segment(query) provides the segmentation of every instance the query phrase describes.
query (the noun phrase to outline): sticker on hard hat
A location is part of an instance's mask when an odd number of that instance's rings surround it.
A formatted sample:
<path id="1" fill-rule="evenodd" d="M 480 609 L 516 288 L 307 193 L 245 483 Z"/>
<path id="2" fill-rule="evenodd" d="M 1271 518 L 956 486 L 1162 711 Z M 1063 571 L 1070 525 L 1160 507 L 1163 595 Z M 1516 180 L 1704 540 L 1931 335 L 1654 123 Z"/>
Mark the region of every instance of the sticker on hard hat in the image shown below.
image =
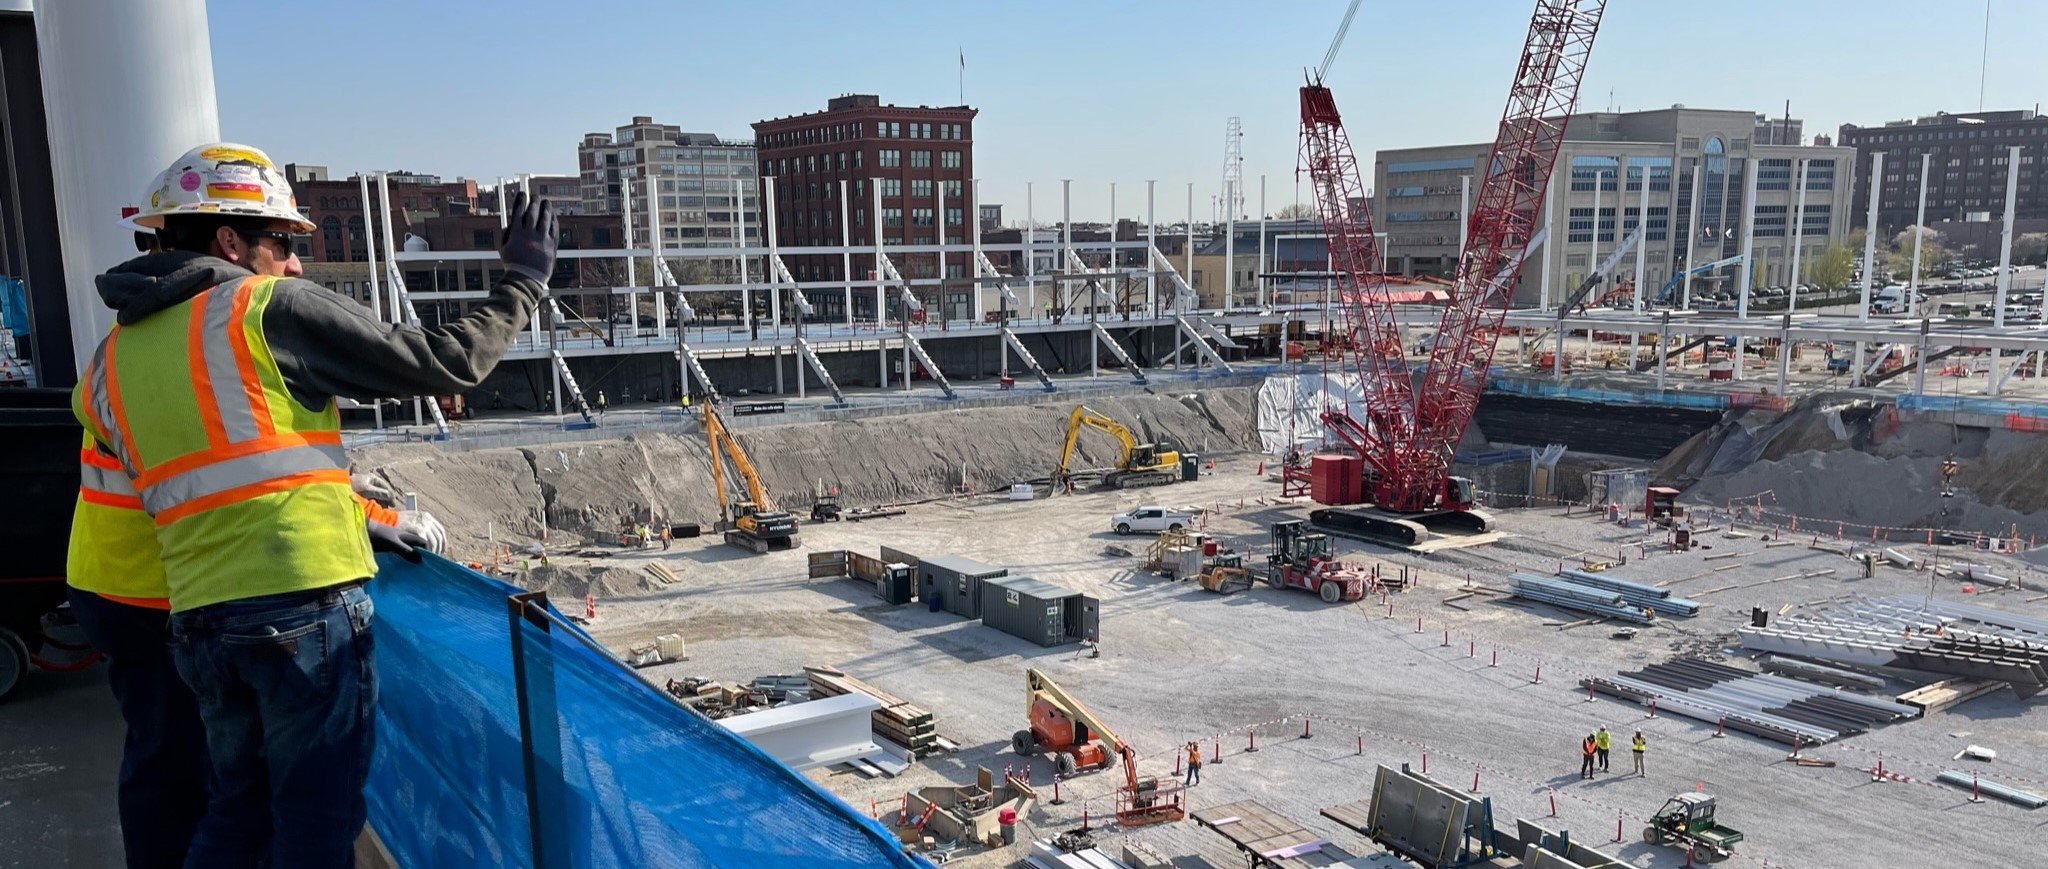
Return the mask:
<path id="1" fill-rule="evenodd" d="M 250 164 L 225 163 L 215 166 L 211 174 L 211 180 L 215 183 L 261 184 L 264 180 L 261 168 Z"/>
<path id="2" fill-rule="evenodd" d="M 221 161 L 235 160 L 251 162 L 263 166 L 268 167 L 272 165 L 268 158 L 260 153 L 248 149 L 232 147 L 212 147 L 201 151 L 200 157 L 205 159 Z"/>
<path id="3" fill-rule="evenodd" d="M 189 192 L 198 190 L 201 185 L 201 178 L 197 172 L 187 171 L 180 178 L 180 187 L 185 191 Z"/>
<path id="4" fill-rule="evenodd" d="M 230 183 L 215 183 L 206 185 L 208 195 L 219 198 L 239 199 L 260 202 L 265 198 L 262 186 L 258 184 Z"/>

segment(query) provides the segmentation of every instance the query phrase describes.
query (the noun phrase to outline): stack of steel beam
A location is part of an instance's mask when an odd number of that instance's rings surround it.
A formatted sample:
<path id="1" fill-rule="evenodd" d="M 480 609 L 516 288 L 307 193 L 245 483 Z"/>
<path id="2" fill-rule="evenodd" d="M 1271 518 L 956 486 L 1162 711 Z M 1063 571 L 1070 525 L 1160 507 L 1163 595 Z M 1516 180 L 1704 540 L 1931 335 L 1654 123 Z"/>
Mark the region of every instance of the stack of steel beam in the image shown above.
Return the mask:
<path id="1" fill-rule="evenodd" d="M 1974 605 L 1903 598 L 1879 599 L 1849 598 L 1812 613 L 1776 621 L 1766 627 L 1738 628 L 1743 648 L 1811 659 L 1871 667 L 1894 667 L 1941 675 L 2008 683 L 2022 699 L 2048 690 L 2048 632 L 2048 622 Z"/>
<path id="2" fill-rule="evenodd" d="M 1574 583 L 1560 579 L 1516 571 L 1508 576 L 1510 591 L 1514 596 L 1601 616 L 1644 624 L 1652 623 L 1652 616 L 1646 609 L 1626 604 L 1621 593 Z"/>
<path id="3" fill-rule="evenodd" d="M 1916 707 L 1774 675 L 1762 675 L 1699 659 L 1681 659 L 1608 679 L 1588 679 L 1581 682 L 1594 690 L 1649 703 L 1655 700 L 1659 709 L 1785 742 L 1824 742 L 1863 732 L 1876 726 L 1920 714 Z"/>
<path id="4" fill-rule="evenodd" d="M 1611 577 L 1589 571 L 1574 569 L 1563 569 L 1558 575 L 1565 580 L 1577 584 L 1620 593 L 1628 605 L 1650 609 L 1662 614 L 1689 617 L 1697 615 L 1699 603 L 1687 599 L 1672 597 L 1668 589 Z"/>

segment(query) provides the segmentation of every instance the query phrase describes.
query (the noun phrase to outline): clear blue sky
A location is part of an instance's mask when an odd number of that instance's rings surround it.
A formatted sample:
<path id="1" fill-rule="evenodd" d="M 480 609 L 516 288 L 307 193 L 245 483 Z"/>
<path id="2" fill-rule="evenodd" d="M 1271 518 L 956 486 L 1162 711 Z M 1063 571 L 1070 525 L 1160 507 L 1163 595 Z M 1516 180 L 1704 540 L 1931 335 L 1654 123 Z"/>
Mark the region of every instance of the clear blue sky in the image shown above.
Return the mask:
<path id="1" fill-rule="evenodd" d="M 338 173 L 385 167 L 468 177 L 573 172 L 580 134 L 613 129 L 638 113 L 691 130 L 750 139 L 752 121 L 822 109 L 833 94 L 871 92 L 897 104 L 955 105 L 959 51 L 966 53 L 966 101 L 980 109 L 974 153 L 985 202 L 1002 202 L 1011 221 L 1023 216 L 1026 181 L 1037 181 L 1037 218 L 1057 221 L 1059 179 L 1075 180 L 1075 219 L 1108 217 L 1108 182 L 1118 182 L 1117 215 L 1142 218 L 1144 180 L 1158 179 L 1161 220 L 1184 215 L 1189 181 L 1204 219 L 1220 186 L 1226 118 L 1242 117 L 1248 211 L 1256 211 L 1259 175 L 1268 176 L 1270 211 L 1292 200 L 1301 70 L 1321 60 L 1345 0 L 922 2 L 899 0 L 782 0 L 778 2 L 371 0 L 319 4 L 208 0 L 223 136 L 263 147 L 278 159 L 326 165 Z M 1809 134 L 1978 105 L 1984 6 L 1973 0 L 1717 0 L 1611 0 L 1580 99 L 1581 108 L 1685 105 L 1782 113 L 1787 98 Z M 1533 5 L 1529 0 L 1367 0 L 1329 77 L 1362 162 L 1376 149 L 1490 140 Z M 2031 108 L 2048 99 L 2048 2 L 1993 0 L 1986 109 Z"/>

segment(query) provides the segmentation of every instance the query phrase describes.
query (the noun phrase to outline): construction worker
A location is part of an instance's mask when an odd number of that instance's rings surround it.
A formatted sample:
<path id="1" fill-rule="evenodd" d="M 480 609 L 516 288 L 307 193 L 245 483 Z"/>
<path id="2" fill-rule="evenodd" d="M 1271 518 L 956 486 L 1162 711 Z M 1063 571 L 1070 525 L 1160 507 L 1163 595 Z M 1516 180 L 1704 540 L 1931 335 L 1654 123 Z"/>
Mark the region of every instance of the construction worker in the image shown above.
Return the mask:
<path id="1" fill-rule="evenodd" d="M 661 547 L 663 551 L 669 551 L 671 547 L 673 533 L 672 532 L 672 525 L 665 519 L 659 523 L 659 535 L 661 543 Z"/>
<path id="2" fill-rule="evenodd" d="M 1646 741 L 1642 732 L 1639 730 L 1634 733 L 1631 744 L 1634 766 L 1634 772 L 1640 777 L 1644 775 L 1644 757 L 1646 749 Z"/>
<path id="3" fill-rule="evenodd" d="M 608 408 L 608 401 L 606 394 L 603 390 L 599 390 L 596 401 L 596 406 L 600 413 L 605 412 Z"/>
<path id="4" fill-rule="evenodd" d="M 154 524 L 117 459 L 86 434 L 81 447 L 81 485 L 71 525 L 66 566 L 70 609 L 90 644 L 108 659 L 108 678 L 126 727 L 116 795 L 128 867 L 182 867 L 209 796 L 206 737 L 196 698 L 177 672 L 170 648 L 168 591 Z M 405 553 L 428 544 L 424 538 L 398 534 L 399 512 L 362 498 L 375 548 Z"/>
<path id="5" fill-rule="evenodd" d="M 1582 758 L 1581 779 L 1589 779 L 1593 777 L 1597 745 L 1594 735 L 1590 734 L 1581 742 Z"/>
<path id="6" fill-rule="evenodd" d="M 1603 725 L 1596 732 L 1595 736 L 1599 771 L 1604 772 L 1609 771 L 1609 754 L 1611 746 L 1611 734 Z"/>
<path id="7" fill-rule="evenodd" d="M 171 653 L 203 720 L 213 788 L 186 858 L 187 866 L 348 866 L 366 815 L 362 792 L 372 748 L 376 685 L 370 630 L 373 608 L 361 585 L 376 571 L 364 508 L 351 491 L 334 399 L 453 394 L 476 387 L 527 321 L 554 263 L 555 231 L 551 208 L 518 198 L 500 255 L 507 276 L 468 316 L 431 330 L 379 322 L 356 302 L 301 280 L 292 235 L 316 228 L 299 214 L 282 171 L 259 149 L 219 142 L 192 150 L 158 176 L 132 226 L 155 231 L 165 248 L 119 265 L 96 280 L 102 299 L 117 312 L 116 325 L 95 351 L 74 392 L 74 410 L 97 444 L 115 458 L 153 523 L 167 591 Z M 422 540 L 446 534 L 424 516 L 399 514 L 397 534 Z"/>
<path id="8" fill-rule="evenodd" d="M 1186 744 L 1186 753 L 1187 767 L 1184 785 L 1190 787 L 1200 782 L 1201 754 L 1198 742 L 1192 741 Z"/>

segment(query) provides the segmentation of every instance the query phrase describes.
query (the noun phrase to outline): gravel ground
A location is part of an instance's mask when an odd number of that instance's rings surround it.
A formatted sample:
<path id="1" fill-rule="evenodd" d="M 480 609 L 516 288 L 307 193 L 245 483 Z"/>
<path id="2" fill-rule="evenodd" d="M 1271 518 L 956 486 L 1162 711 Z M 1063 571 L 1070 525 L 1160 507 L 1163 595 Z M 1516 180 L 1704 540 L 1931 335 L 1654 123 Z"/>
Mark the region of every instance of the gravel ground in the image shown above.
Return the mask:
<path id="1" fill-rule="evenodd" d="M 1248 459 L 1226 460 L 1205 480 L 1139 492 L 1085 494 L 1048 501 L 926 504 L 901 519 L 805 527 L 803 550 L 752 557 L 698 540 L 668 554 L 609 558 L 616 567 L 658 558 L 684 578 L 674 588 L 600 604 L 595 636 L 616 646 L 675 630 L 689 640 L 689 661 L 643 671 L 652 682 L 692 674 L 737 681 L 814 664 L 834 665 L 936 712 L 940 732 L 963 746 L 888 780 L 817 770 L 812 776 L 862 810 L 893 807 L 906 788 L 971 780 L 974 767 L 1014 765 L 1008 735 L 1023 725 L 1022 670 L 1037 666 L 1082 698 L 1139 750 L 1145 775 L 1171 775 L 1174 747 L 1194 738 L 1224 751 L 1189 797 L 1194 808 L 1254 797 L 1358 855 L 1373 847 L 1316 815 L 1321 807 L 1368 797 L 1374 764 L 1414 764 L 1460 788 L 1476 773 L 1504 828 L 1518 815 L 1574 831 L 1582 841 L 1607 843 L 1619 820 L 1625 840 L 1612 853 L 1633 866 L 1677 867 L 1680 852 L 1639 843 L 1642 820 L 1672 794 L 1701 787 L 1722 797 L 1721 819 L 1749 834 L 1731 865 L 1803 867 L 2033 865 L 2044 817 L 1928 782 L 1966 742 L 1998 749 L 1998 761 L 1980 767 L 1987 777 L 2048 790 L 2048 710 L 2003 693 L 1807 753 L 1839 761 L 1831 770 L 1790 765 L 1785 747 L 1670 716 L 1646 720 L 1642 708 L 1605 699 L 1588 703 L 1576 675 L 1605 674 L 1686 653 L 1718 655 L 1751 606 L 1777 608 L 1847 593 L 1961 596 L 1959 583 L 1887 568 L 1867 580 L 1841 555 L 1707 532 L 1706 547 L 1677 555 L 1656 552 L 1663 538 L 1546 509 L 1500 515 L 1504 538 L 1491 545 L 1414 556 L 1341 541 L 1348 558 L 1421 569 L 1420 587 L 1393 596 L 1393 616 L 1377 601 L 1328 606 L 1308 593 L 1262 589 L 1223 598 L 1136 572 L 1137 560 L 1101 554 L 1111 542 L 1142 552 L 1145 538 L 1117 539 L 1105 529 L 1110 513 L 1142 503 L 1220 507 L 1207 527 L 1242 550 L 1263 554 L 1267 522 L 1306 511 L 1306 505 L 1259 504 L 1276 492 Z M 1070 647 L 1047 650 L 949 614 L 882 605 L 856 583 L 805 579 L 805 552 L 842 548 L 874 553 L 878 545 L 974 557 L 1103 598 L 1101 657 Z M 1662 582 L 1709 605 L 1698 618 L 1648 628 L 1632 641 L 1610 639 L 1605 627 L 1557 628 L 1575 616 L 1482 595 L 1444 604 L 1466 581 L 1502 588 L 1508 569 L 1553 570 L 1560 561 L 1615 558 L 1630 557 L 1613 575 Z M 1107 814 L 1121 771 L 1087 774 L 1062 787 L 1065 805 L 1033 807 L 1019 838 L 1043 836 Z M 1186 866 L 1243 864 L 1221 836 L 1186 821 L 1133 833 Z M 1604 723 L 1616 736 L 1615 774 L 1578 780 L 1576 740 Z M 2031 590 L 1974 596 L 1979 603 L 2046 616 L 2037 577 L 2008 562 Z M 1640 728 L 1650 741 L 1647 778 L 1627 776 L 1626 737 Z M 1024 851 L 971 856 L 962 866 L 1008 865 Z M 1882 752 L 1886 768 L 1911 780 L 1873 783 L 1868 769 Z M 1826 577 L 1767 581 L 1833 567 Z M 1033 780 L 1047 782 L 1051 765 L 1036 760 Z M 1245 753 L 1254 728 L 1261 751 Z M 1305 714 L 1314 736 L 1299 739 Z M 1121 833 L 1102 837 L 1113 853 Z"/>

